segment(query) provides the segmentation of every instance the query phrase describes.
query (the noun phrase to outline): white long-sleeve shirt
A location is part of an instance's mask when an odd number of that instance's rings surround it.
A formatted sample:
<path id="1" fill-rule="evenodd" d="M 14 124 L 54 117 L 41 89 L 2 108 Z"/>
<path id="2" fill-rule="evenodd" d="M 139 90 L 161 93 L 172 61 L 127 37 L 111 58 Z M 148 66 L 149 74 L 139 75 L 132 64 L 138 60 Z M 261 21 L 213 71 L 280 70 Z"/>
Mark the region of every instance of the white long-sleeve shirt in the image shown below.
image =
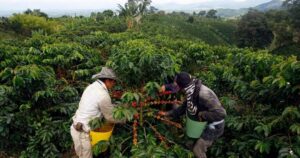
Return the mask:
<path id="1" fill-rule="evenodd" d="M 73 124 L 77 124 L 79 122 L 83 124 L 83 130 L 87 132 L 91 129 L 90 128 L 88 124 L 90 120 L 95 119 L 93 118 L 100 117 L 98 118 L 104 117 L 107 121 L 112 122 L 120 122 L 114 119 L 113 120 L 112 111 L 114 107 L 115 106 L 111 103 L 111 99 L 110 97 L 107 89 L 105 85 L 102 81 L 98 80 L 88 86 L 84 91 L 80 100 L 78 109 L 73 117 Z"/>

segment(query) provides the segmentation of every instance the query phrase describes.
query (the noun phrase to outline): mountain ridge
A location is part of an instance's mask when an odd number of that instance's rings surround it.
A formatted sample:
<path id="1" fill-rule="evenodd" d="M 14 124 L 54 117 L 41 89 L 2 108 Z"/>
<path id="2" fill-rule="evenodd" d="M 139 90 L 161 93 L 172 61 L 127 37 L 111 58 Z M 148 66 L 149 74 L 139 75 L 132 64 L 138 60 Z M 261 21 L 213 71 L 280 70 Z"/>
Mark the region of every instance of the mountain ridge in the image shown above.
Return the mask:
<path id="1" fill-rule="evenodd" d="M 234 9 L 217 9 L 217 16 L 228 18 L 235 18 L 243 15 L 247 13 L 249 9 L 254 9 L 265 12 L 266 11 L 274 9 L 282 9 L 283 0 L 271 0 L 271 1 L 257 5 L 258 6 L 248 8 Z"/>

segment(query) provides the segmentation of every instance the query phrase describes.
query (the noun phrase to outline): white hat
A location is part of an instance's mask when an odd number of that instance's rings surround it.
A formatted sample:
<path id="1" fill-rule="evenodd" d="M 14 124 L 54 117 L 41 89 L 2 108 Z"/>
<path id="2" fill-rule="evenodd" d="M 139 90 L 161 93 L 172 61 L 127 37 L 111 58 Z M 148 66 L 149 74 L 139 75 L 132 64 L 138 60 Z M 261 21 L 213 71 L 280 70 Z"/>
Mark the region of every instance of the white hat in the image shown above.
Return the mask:
<path id="1" fill-rule="evenodd" d="M 101 78 L 117 80 L 117 77 L 115 73 L 112 69 L 106 67 L 102 67 L 102 68 L 101 72 L 96 74 L 91 77 L 94 79 L 101 79 Z"/>

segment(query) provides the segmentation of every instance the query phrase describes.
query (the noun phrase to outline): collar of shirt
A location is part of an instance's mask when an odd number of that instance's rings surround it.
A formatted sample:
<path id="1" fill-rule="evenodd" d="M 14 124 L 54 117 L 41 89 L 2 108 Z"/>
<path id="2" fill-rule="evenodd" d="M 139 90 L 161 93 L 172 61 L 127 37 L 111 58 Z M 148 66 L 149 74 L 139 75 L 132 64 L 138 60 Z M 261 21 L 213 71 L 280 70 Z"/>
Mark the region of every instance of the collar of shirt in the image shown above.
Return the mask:
<path id="1" fill-rule="evenodd" d="M 108 93 L 108 90 L 106 86 L 101 80 L 97 80 L 97 81 Z"/>

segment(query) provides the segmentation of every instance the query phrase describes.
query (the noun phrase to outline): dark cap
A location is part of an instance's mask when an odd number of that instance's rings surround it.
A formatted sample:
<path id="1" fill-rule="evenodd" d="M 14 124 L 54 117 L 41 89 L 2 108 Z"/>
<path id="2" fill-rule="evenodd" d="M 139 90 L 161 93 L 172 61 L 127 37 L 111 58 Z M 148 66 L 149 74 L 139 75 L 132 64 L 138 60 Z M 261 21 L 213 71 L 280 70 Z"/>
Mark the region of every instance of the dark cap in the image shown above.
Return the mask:
<path id="1" fill-rule="evenodd" d="M 189 73 L 185 72 L 180 72 L 180 73 L 176 75 L 174 80 L 181 89 L 184 88 L 186 88 L 191 81 L 192 81 L 191 76 Z"/>

